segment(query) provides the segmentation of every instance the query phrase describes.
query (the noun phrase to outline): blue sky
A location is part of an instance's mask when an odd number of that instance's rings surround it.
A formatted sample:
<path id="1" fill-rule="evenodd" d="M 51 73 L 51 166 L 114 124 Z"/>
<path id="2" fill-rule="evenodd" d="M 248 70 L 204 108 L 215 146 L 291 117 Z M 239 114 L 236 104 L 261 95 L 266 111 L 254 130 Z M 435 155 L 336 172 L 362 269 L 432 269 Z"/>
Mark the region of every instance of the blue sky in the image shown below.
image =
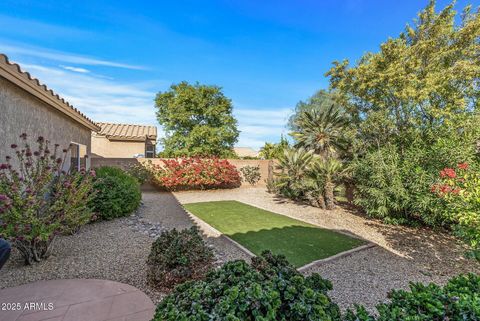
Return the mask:
<path id="1" fill-rule="evenodd" d="M 51 1 L 1 0 L 0 5 L 0 50 L 95 121 L 125 122 L 157 125 L 153 100 L 156 93 L 167 89 L 172 84 L 184 80 L 221 86 L 228 97 L 232 99 L 241 132 L 238 146 L 248 146 L 258 149 L 265 141 L 276 142 L 282 133 L 287 133 L 286 120 L 297 102 L 307 98 L 319 89 L 328 87 L 328 80 L 323 76 L 333 61 L 347 58 L 354 61 L 367 51 L 376 51 L 381 43 L 390 36 L 397 36 L 427 2 L 416 0 L 391 1 L 379 0 L 305 0 L 289 1 L 285 0 L 145 1 Z M 478 6 L 479 2 L 459 0 L 455 6 L 459 11 L 468 3 Z M 438 1 L 439 8 L 446 5 L 449 1 Z"/>

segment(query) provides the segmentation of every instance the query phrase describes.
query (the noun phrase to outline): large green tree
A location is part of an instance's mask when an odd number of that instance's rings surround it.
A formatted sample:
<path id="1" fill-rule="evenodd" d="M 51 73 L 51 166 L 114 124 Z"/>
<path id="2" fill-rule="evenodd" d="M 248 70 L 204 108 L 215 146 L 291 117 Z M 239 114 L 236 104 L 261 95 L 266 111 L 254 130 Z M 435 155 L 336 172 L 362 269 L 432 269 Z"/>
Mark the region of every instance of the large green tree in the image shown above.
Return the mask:
<path id="1" fill-rule="evenodd" d="M 357 154 L 353 156 L 354 177 L 358 193 L 357 203 L 370 215 L 410 220 L 414 219 L 429 224 L 445 223 L 446 218 L 440 202 L 433 197 L 429 189 L 443 167 L 452 166 L 461 161 L 478 162 L 477 143 L 479 139 L 478 113 L 480 90 L 480 13 L 472 11 L 470 6 L 466 7 L 459 18 L 452 3 L 437 13 L 434 0 L 424 8 L 412 25 L 408 25 L 398 37 L 389 39 L 381 44 L 379 52 L 366 54 L 353 66 L 348 61 L 336 62 L 327 74 L 330 78 L 331 89 L 338 95 L 337 100 L 346 110 L 357 131 Z"/>
<path id="2" fill-rule="evenodd" d="M 478 107 L 480 71 L 480 16 L 477 12 L 473 13 L 470 6 L 465 8 L 459 22 L 455 22 L 456 14 L 452 3 L 438 13 L 435 9 L 435 1 L 432 0 L 425 9 L 420 12 L 413 25 L 408 25 L 399 37 L 389 39 L 380 46 L 380 52 L 365 54 L 355 66 L 350 66 L 349 61 L 335 62 L 333 67 L 327 74 L 330 78 L 331 86 L 339 95 L 342 104 L 357 121 L 362 123 L 360 128 L 364 140 L 375 145 L 382 145 L 393 141 L 408 145 L 413 136 L 425 135 L 446 125 L 461 121 Z"/>
<path id="3" fill-rule="evenodd" d="M 162 125 L 166 135 L 162 140 L 164 148 L 162 154 L 166 157 L 189 156 L 209 156 L 228 157 L 233 156 L 233 147 L 238 138 L 237 122 L 232 113 L 232 102 L 222 92 L 220 87 L 183 82 L 172 85 L 168 91 L 158 93 L 155 100 L 158 121 Z"/>

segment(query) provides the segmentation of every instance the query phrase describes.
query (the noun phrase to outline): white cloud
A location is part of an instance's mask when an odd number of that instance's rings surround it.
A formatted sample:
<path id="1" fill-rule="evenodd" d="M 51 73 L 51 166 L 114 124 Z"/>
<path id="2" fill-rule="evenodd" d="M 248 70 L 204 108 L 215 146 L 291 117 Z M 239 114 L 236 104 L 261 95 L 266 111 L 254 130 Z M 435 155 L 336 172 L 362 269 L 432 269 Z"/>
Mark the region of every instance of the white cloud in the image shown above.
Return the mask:
<path id="1" fill-rule="evenodd" d="M 264 145 L 265 142 L 277 142 L 282 134 L 286 135 L 287 131 L 285 126 L 291 112 L 291 108 L 280 108 L 267 110 L 258 108 L 250 108 L 240 107 L 234 109 L 234 114 L 238 121 L 239 129 L 241 132 L 237 146 L 250 147 L 257 150 Z"/>
<path id="2" fill-rule="evenodd" d="M 87 69 L 78 67 L 68 66 L 60 65 L 61 68 L 75 72 L 82 73 L 88 73 L 91 72 Z"/>
<path id="3" fill-rule="evenodd" d="M 72 72 L 68 70 L 57 68 L 45 67 L 40 65 L 20 63 L 22 69 L 30 72 L 32 76 L 37 78 L 89 117 L 95 121 L 101 121 L 146 124 L 156 125 L 156 119 L 153 99 L 158 86 L 166 86 L 167 83 L 156 82 L 156 89 L 149 83 L 130 83 L 126 84 L 84 73 Z"/>
<path id="4" fill-rule="evenodd" d="M 88 57 L 80 55 L 55 51 L 39 47 L 21 46 L 5 44 L 0 44 L 0 50 L 8 54 L 8 55 L 13 54 L 30 57 L 42 58 L 60 62 L 83 65 L 98 66 L 103 66 L 139 70 L 145 69 L 143 66 L 133 65 L 105 60 L 92 57 Z"/>
<path id="5" fill-rule="evenodd" d="M 26 19 L 0 14 L 0 30 L 7 31 L 11 34 L 37 38 L 49 37 L 57 39 L 61 37 L 71 39 L 76 38 L 80 38 L 82 39 L 92 37 L 98 37 L 98 35 L 90 31 L 76 28 L 69 26 L 64 26 L 52 24 L 30 19 Z"/>
<path id="6" fill-rule="evenodd" d="M 170 85 L 169 81 L 122 82 L 94 72 L 88 69 L 67 65 L 48 66 L 37 64 L 20 63 L 22 69 L 31 73 L 35 77 L 52 89 L 93 120 L 98 121 L 155 125 L 159 128 L 159 138 L 164 136 L 161 126 L 157 123 L 154 104 L 155 93 L 160 90 L 165 90 Z M 250 147 L 258 150 L 267 142 L 277 142 L 282 134 L 287 134 L 286 123 L 291 112 L 291 108 L 264 109 L 244 106 L 234 103 L 235 108 L 233 112 L 238 121 L 238 127 L 241 132 L 237 146 Z"/>

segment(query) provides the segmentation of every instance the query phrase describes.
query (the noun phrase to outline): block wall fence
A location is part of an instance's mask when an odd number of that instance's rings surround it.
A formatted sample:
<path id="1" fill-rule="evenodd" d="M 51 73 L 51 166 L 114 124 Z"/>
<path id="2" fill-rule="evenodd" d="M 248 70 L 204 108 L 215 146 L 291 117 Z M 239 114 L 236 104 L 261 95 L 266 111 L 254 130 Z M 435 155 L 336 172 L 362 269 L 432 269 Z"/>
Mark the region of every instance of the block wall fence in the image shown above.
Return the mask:
<path id="1" fill-rule="evenodd" d="M 159 165 L 163 163 L 161 158 L 137 158 L 139 159 L 131 158 L 91 158 L 91 167 L 96 168 L 104 166 L 109 166 L 118 167 L 124 169 L 134 164 L 138 163 L 142 163 L 150 161 L 155 165 Z M 256 186 L 265 186 L 265 181 L 268 177 L 270 168 L 269 163 L 273 161 L 269 160 L 248 160 L 232 159 L 228 159 L 228 161 L 239 169 L 242 167 L 249 165 L 252 166 L 259 166 L 261 176 L 260 180 Z M 250 187 L 251 185 L 243 181 L 241 187 Z"/>

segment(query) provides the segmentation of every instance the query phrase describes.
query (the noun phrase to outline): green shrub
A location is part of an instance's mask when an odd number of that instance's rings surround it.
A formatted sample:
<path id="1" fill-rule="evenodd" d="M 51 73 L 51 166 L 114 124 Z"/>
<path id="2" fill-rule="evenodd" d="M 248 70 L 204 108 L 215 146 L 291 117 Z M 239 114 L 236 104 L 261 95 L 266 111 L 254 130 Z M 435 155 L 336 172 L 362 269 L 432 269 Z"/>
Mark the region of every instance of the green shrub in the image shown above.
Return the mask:
<path id="1" fill-rule="evenodd" d="M 126 172 L 130 175 L 137 179 L 140 184 L 143 184 L 152 180 L 152 174 L 149 168 L 151 168 L 151 163 L 152 163 L 149 159 L 147 166 L 139 162 L 130 165 L 126 168 Z"/>
<path id="2" fill-rule="evenodd" d="M 295 321 L 318 320 L 341 320 L 338 306 L 330 300 L 326 292 L 332 288 L 330 282 L 321 278 L 318 274 L 305 277 L 298 272 L 281 256 L 275 256 L 268 252 L 264 252 L 261 257 L 254 258 L 251 267 L 243 260 L 228 262 L 219 269 L 208 274 L 205 280 L 188 282 L 176 287 L 173 293 L 164 298 L 157 308 L 154 321 L 187 320 L 233 320 L 237 321 L 252 320 L 284 320 Z"/>
<path id="3" fill-rule="evenodd" d="M 448 226 L 452 224 L 452 219 L 445 200 L 439 198 L 431 192 L 431 187 L 437 180 L 439 171 L 446 167 L 453 167 L 464 161 L 474 164 L 478 162 L 475 155 L 474 146 L 471 141 L 461 142 L 459 137 L 452 137 L 439 139 L 435 142 L 429 144 L 419 141 L 412 141 L 408 147 L 400 148 L 391 144 L 386 145 L 376 150 L 368 152 L 360 158 L 355 159 L 351 167 L 356 188 L 356 194 L 355 203 L 361 206 L 369 216 L 383 219 L 390 222 L 406 223 L 419 222 L 431 226 Z"/>
<path id="4" fill-rule="evenodd" d="M 476 275 L 471 274 L 467 275 L 461 275 L 452 279 L 443 287 L 433 284 L 425 285 L 418 283 L 411 283 L 410 287 L 410 291 L 398 290 L 394 290 L 389 294 L 390 302 L 377 305 L 378 315 L 374 317 L 368 313 L 362 306 L 356 306 L 356 311 L 348 310 L 344 320 L 349 321 L 432 321 L 441 321 L 445 320 L 456 321 L 461 321 L 466 320 L 473 321 L 480 320 L 480 277 Z"/>
<path id="5" fill-rule="evenodd" d="M 473 250 L 470 255 L 480 260 L 480 174 L 477 168 L 472 168 L 467 162 L 457 164 L 456 168 L 446 168 L 440 171 L 440 178 L 438 182 L 431 187 L 431 191 L 446 202 L 448 211 L 449 218 L 453 221 L 455 234 L 469 244 Z"/>
<path id="6" fill-rule="evenodd" d="M 185 281 L 204 277 L 206 273 L 212 266 L 214 256 L 212 251 L 204 242 L 196 227 L 179 231 L 175 229 L 163 233 L 153 242 L 147 262 L 147 277 L 150 284 L 155 287 L 170 288 Z"/>
<path id="7" fill-rule="evenodd" d="M 247 182 L 251 185 L 256 185 L 260 179 L 261 177 L 260 171 L 260 167 L 258 166 L 252 166 L 248 165 L 241 168 L 240 167 L 240 172 L 241 172 L 243 176 L 243 180 Z"/>
<path id="8" fill-rule="evenodd" d="M 136 179 L 123 170 L 118 168 L 105 166 L 96 169 L 96 178 L 94 184 L 94 188 L 96 193 L 94 198 L 91 202 L 91 206 L 96 213 L 99 219 L 107 220 L 128 215 L 139 207 L 141 196 L 139 183 Z"/>

